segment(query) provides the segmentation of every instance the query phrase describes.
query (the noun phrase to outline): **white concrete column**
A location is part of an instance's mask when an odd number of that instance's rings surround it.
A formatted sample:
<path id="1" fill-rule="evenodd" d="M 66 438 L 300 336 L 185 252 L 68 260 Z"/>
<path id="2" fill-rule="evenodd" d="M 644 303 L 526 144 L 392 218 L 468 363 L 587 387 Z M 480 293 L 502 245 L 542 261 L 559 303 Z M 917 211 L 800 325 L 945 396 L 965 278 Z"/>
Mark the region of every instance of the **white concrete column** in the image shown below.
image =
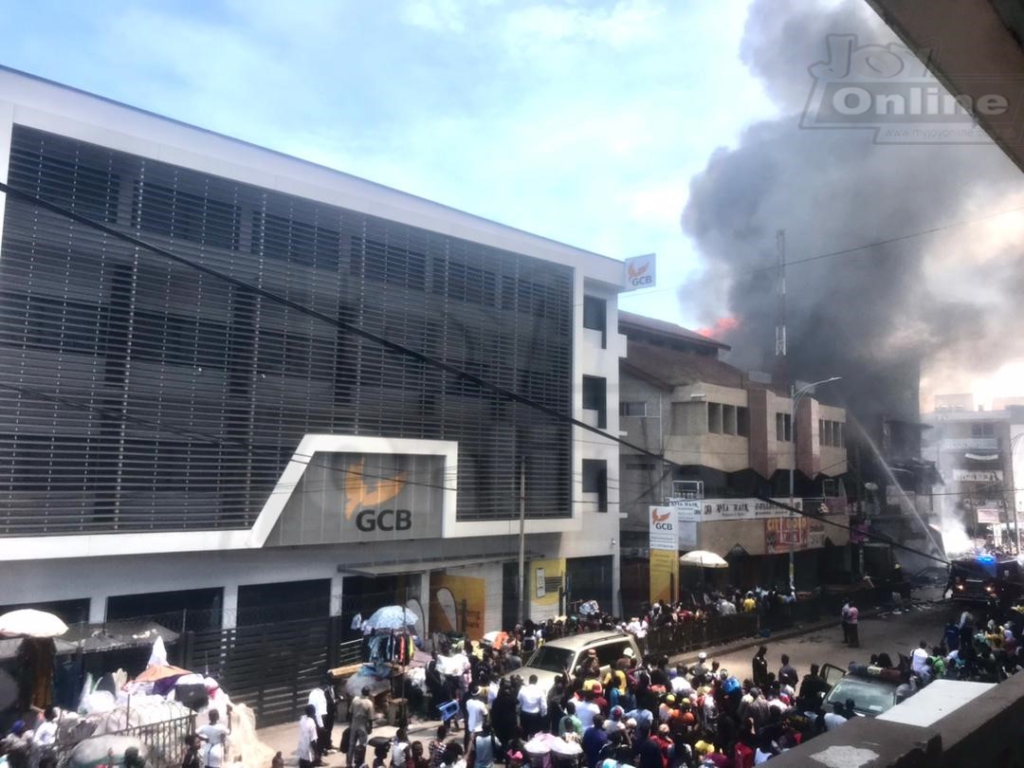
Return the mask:
<path id="1" fill-rule="evenodd" d="M 342 616 L 344 574 L 336 573 L 331 577 L 330 616 Z"/>
<path id="2" fill-rule="evenodd" d="M 93 595 L 90 599 L 89 623 L 96 624 L 100 624 L 104 623 L 106 619 L 107 595 L 102 594 L 100 595 Z"/>
<path id="3" fill-rule="evenodd" d="M 236 627 L 237 621 L 238 599 L 238 586 L 236 582 L 235 584 L 228 584 L 223 587 L 222 624 L 222 629 L 231 629 Z"/>
<path id="4" fill-rule="evenodd" d="M 425 570 L 420 575 L 420 588 L 418 597 L 424 613 L 423 619 L 422 636 L 423 641 L 429 639 L 430 635 L 429 617 L 430 605 L 430 582 L 431 570 Z"/>

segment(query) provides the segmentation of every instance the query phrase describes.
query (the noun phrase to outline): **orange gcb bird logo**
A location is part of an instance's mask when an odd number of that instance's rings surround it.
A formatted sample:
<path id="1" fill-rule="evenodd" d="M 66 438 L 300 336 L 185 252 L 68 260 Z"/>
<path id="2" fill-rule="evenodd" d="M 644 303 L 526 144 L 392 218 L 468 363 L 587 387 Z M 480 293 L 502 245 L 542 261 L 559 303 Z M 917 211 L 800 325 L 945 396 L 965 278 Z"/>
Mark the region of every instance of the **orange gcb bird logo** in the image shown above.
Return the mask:
<path id="1" fill-rule="evenodd" d="M 639 278 L 647 272 L 650 266 L 649 260 L 637 269 L 635 263 L 630 263 L 627 270 L 628 274 L 631 279 Z"/>
<path id="2" fill-rule="evenodd" d="M 398 496 L 406 484 L 407 472 L 403 471 L 390 478 L 368 478 L 364 473 L 365 458 L 361 460 L 351 466 L 345 479 L 344 486 L 346 498 L 345 509 L 345 518 L 350 520 L 357 509 L 374 508 Z M 368 484 L 367 479 L 374 483 L 373 488 Z"/>
<path id="3" fill-rule="evenodd" d="M 670 518 L 671 514 L 669 511 L 661 515 L 660 516 L 656 510 L 652 510 L 652 520 L 655 524 L 666 522 Z"/>

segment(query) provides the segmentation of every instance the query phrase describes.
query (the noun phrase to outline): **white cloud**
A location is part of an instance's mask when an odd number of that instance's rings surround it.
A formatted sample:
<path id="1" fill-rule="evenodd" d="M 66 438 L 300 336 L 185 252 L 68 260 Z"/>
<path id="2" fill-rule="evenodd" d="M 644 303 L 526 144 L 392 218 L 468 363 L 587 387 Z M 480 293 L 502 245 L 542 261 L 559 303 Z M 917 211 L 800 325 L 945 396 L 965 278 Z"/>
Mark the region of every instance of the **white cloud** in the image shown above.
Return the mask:
<path id="1" fill-rule="evenodd" d="M 402 7 L 401 18 L 404 23 L 430 31 L 452 34 L 460 34 L 466 31 L 465 4 L 455 0 L 407 0 Z"/>

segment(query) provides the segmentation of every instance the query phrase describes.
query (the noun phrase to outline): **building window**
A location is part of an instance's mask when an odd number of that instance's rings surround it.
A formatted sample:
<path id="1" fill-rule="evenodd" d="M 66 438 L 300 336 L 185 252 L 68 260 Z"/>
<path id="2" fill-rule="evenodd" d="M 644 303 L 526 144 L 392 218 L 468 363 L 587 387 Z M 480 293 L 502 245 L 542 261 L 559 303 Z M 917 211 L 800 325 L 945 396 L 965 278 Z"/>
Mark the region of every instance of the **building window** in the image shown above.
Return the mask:
<path id="1" fill-rule="evenodd" d="M 822 419 L 819 419 L 818 422 L 819 440 L 818 441 L 821 446 L 826 445 L 825 426 L 826 422 Z"/>
<path id="2" fill-rule="evenodd" d="M 844 426 L 842 422 L 835 422 L 835 441 L 834 445 L 837 447 L 844 447 L 845 444 L 843 430 L 844 432 Z"/>
<path id="3" fill-rule="evenodd" d="M 606 399 L 606 379 L 599 377 L 583 376 L 583 409 L 597 411 L 598 417 L 598 428 L 603 429 L 607 427 Z"/>
<path id="4" fill-rule="evenodd" d="M 723 421 L 723 430 L 726 435 L 737 435 L 737 410 L 736 406 L 728 405 L 722 405 Z"/>
<path id="5" fill-rule="evenodd" d="M 647 417 L 647 401 L 641 401 L 625 402 L 620 402 L 620 416 L 627 417 Z"/>
<path id="6" fill-rule="evenodd" d="M 780 442 L 791 442 L 792 438 L 792 420 L 790 414 L 782 413 L 776 413 L 776 440 Z"/>
<path id="7" fill-rule="evenodd" d="M 971 426 L 971 436 L 975 438 L 994 437 L 995 433 L 994 424 L 990 422 L 989 423 L 973 424 Z"/>
<path id="8" fill-rule="evenodd" d="M 743 437 L 749 437 L 750 432 L 749 411 L 747 407 L 736 407 L 737 435 Z"/>
<path id="9" fill-rule="evenodd" d="M 583 311 L 583 322 L 584 328 L 601 332 L 601 345 L 602 349 L 606 348 L 607 338 L 606 328 L 607 324 L 607 302 L 603 299 L 591 296 L 584 296 Z"/>
<path id="10" fill-rule="evenodd" d="M 723 406 L 718 403 L 707 403 L 708 413 L 708 433 L 719 434 L 723 433 Z"/>
<path id="11" fill-rule="evenodd" d="M 582 463 L 582 489 L 584 493 L 596 493 L 598 497 L 597 512 L 607 512 L 607 462 L 602 460 L 594 460 L 584 459 Z"/>

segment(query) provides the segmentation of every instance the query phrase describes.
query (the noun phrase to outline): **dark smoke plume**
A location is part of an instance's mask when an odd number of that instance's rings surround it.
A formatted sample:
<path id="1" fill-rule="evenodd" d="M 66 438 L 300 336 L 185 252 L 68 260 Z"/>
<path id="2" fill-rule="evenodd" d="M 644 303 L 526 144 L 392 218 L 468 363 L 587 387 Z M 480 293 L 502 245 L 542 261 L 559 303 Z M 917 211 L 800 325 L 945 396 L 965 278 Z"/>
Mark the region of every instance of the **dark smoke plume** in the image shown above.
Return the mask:
<path id="1" fill-rule="evenodd" d="M 708 326 L 724 313 L 740 321 L 723 339 L 734 347 L 731 362 L 750 369 L 771 370 L 777 309 L 773 270 L 752 272 L 776 264 L 775 230 L 786 230 L 788 261 L 858 246 L 1024 206 L 1024 176 L 994 145 L 876 145 L 871 130 L 801 130 L 800 116 L 814 83 L 807 67 L 826 58 L 826 34 L 857 34 L 861 42 L 885 45 L 898 40 L 860 0 L 827 6 L 802 0 L 754 0 L 745 30 L 742 57 L 780 109 L 781 118 L 751 125 L 735 148 L 718 150 L 693 182 L 681 225 L 698 247 L 708 269 L 698 285 L 685 288 L 682 301 L 702 301 L 702 318 Z M 844 382 L 827 399 L 843 400 L 862 419 L 881 414 L 914 419 L 918 409 L 918 384 L 923 371 L 931 391 L 958 391 L 970 378 L 1024 354 L 1024 326 L 1019 299 L 1024 283 L 1020 237 L 1024 215 L 1010 215 L 790 268 L 788 274 L 789 375 L 807 381 L 842 375 Z"/>

